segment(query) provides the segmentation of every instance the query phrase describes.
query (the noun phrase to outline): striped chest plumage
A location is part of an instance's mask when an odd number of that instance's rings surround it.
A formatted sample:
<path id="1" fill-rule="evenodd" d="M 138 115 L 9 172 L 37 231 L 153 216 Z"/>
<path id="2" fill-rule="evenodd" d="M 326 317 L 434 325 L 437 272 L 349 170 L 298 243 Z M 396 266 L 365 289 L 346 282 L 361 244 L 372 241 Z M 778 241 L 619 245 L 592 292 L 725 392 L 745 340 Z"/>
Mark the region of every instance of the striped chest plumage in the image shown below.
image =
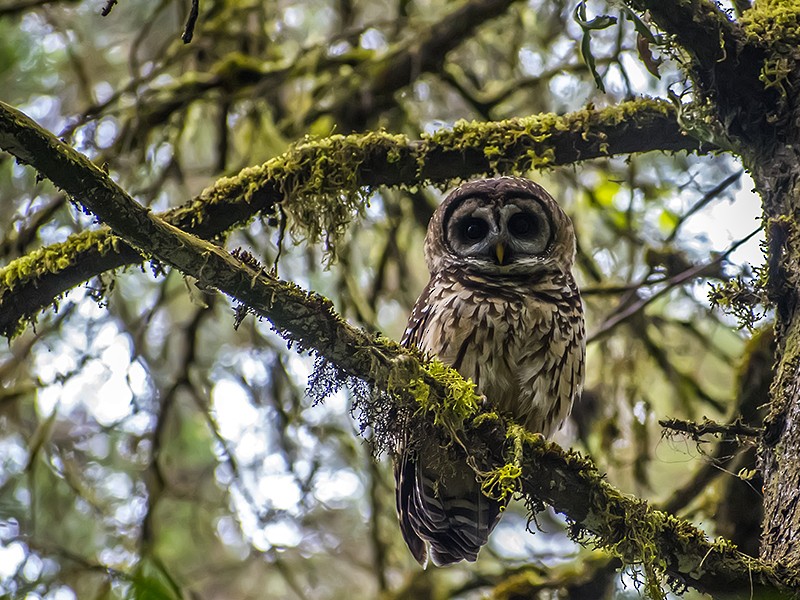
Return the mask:
<path id="1" fill-rule="evenodd" d="M 498 407 L 530 430 L 548 435 L 560 426 L 580 391 L 583 371 L 583 323 L 580 297 L 570 275 L 557 275 L 535 282 L 492 280 L 479 276 L 443 272 L 433 277 L 416 304 L 403 343 L 413 344 L 457 369 L 463 376 L 474 381 L 478 390 Z"/>

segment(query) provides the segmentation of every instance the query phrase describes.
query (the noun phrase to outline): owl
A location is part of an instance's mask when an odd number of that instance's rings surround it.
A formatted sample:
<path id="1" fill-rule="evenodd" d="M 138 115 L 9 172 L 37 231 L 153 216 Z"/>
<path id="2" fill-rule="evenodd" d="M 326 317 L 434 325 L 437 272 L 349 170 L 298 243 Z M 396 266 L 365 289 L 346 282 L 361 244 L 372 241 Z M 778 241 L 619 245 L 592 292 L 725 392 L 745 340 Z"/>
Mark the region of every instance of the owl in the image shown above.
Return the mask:
<path id="1" fill-rule="evenodd" d="M 431 277 L 414 307 L 401 343 L 416 347 L 450 365 L 475 383 L 477 391 L 486 397 L 497 409 L 531 431 L 549 436 L 562 425 L 583 385 L 585 341 L 582 300 L 572 274 L 576 243 L 572 221 L 541 185 L 514 176 L 472 181 L 455 189 L 437 209 L 429 224 L 423 250 Z M 396 503 L 402 534 L 415 559 L 425 567 L 429 556 L 438 567 L 463 560 L 474 561 L 499 519 L 505 504 L 482 494 L 475 472 L 463 457 L 453 462 L 453 452 L 430 435 L 408 430 L 395 455 Z"/>

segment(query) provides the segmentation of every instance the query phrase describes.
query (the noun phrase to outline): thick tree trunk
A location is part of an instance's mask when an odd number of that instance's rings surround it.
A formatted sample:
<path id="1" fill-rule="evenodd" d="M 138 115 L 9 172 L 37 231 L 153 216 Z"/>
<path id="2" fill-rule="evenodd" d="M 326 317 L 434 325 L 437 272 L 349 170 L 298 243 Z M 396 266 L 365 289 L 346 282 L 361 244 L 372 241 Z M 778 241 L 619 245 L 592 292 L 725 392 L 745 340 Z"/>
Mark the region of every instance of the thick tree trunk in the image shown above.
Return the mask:
<path id="1" fill-rule="evenodd" d="M 760 557 L 769 563 L 782 565 L 792 571 L 800 569 L 800 462 L 800 305 L 797 301 L 800 269 L 800 232 L 797 225 L 800 209 L 800 123 L 796 117 L 789 119 L 783 136 L 773 144 L 775 155 L 753 161 L 752 172 L 764 203 L 764 213 L 768 242 L 768 293 L 776 312 L 776 333 L 778 348 L 775 376 L 771 389 L 771 401 L 760 453 L 761 468 L 764 476 L 764 517 Z M 790 575 L 797 582 L 797 575 Z"/>

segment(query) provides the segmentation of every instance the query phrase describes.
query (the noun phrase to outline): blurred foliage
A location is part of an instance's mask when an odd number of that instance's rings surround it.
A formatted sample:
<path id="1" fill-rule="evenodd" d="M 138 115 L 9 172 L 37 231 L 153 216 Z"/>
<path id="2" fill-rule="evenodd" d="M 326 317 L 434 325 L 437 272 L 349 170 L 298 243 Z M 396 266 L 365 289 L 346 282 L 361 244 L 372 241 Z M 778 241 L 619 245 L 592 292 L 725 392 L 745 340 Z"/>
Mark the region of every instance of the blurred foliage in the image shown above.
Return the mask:
<path id="1" fill-rule="evenodd" d="M 402 542 L 394 513 L 393 482 L 386 457 L 375 463 L 367 440 L 358 437 L 343 393 L 313 407 L 303 393 L 312 364 L 286 347 L 266 323 L 247 318 L 236 331 L 229 301 L 200 290 L 175 271 L 159 276 L 132 267 L 73 289 L 56 310 L 0 352 L 0 594 L 16 598 L 475 598 L 496 589 L 500 598 L 519 580 L 575 598 L 638 596 L 635 572 L 616 574 L 618 565 L 570 543 L 558 515 L 543 515 L 527 532 L 524 511 L 512 506 L 476 564 L 420 571 Z M 416 137 L 466 119 L 489 120 L 602 106 L 643 94 L 663 96 L 686 89 L 685 77 L 674 64 L 654 55 L 646 24 L 614 4 L 538 0 L 457 4 L 440 0 L 308 0 L 203 0 L 191 44 L 180 41 L 191 4 L 171 1 L 120 3 L 103 18 L 101 2 L 6 0 L 0 7 L 0 85 L 3 97 L 105 167 L 135 198 L 157 211 L 183 204 L 219 177 L 278 155 L 304 137 L 382 128 Z M 614 485 L 693 518 L 712 534 L 739 481 L 725 466 L 740 449 L 726 445 L 723 457 L 710 441 L 662 440 L 658 420 L 664 417 L 730 419 L 761 403 L 735 386 L 750 333 L 708 304 L 709 289 L 749 290 L 758 238 L 749 239 L 750 254 L 728 253 L 757 228 L 758 202 L 732 158 L 652 153 L 532 173 L 573 216 L 579 240 L 578 275 L 584 295 L 590 336 L 587 390 L 559 439 L 589 452 Z M 268 265 L 277 260 L 281 276 L 330 297 L 344 316 L 369 329 L 399 338 L 410 307 L 427 279 L 421 254 L 425 226 L 441 194 L 431 189 L 379 190 L 326 267 L 322 248 L 294 243 L 264 217 L 233 233 L 227 247 L 243 246 Z M 95 225 L 56 189 L 4 155 L 0 157 L 0 264 Z M 467 27 L 455 27 L 454 11 L 491 5 Z M 748 325 L 757 328 L 770 316 L 748 311 Z M 727 509 L 723 530 L 735 537 L 736 524 Z M 727 213 L 737 228 L 726 238 L 722 220 Z"/>

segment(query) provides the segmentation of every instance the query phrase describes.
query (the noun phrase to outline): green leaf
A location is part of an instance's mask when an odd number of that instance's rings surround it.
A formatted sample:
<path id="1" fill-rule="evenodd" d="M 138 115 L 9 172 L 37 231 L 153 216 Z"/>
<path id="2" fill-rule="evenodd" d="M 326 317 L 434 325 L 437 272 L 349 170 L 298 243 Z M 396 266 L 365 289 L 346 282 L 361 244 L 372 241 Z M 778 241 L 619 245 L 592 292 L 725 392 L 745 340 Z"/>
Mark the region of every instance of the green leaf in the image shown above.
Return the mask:
<path id="1" fill-rule="evenodd" d="M 596 85 L 600 91 L 606 92 L 602 78 L 596 68 L 596 62 L 590 47 L 590 35 L 587 30 L 583 36 L 581 44 L 581 54 L 594 79 Z"/>
<path id="2" fill-rule="evenodd" d="M 585 2 L 581 1 L 577 6 L 574 15 L 575 20 L 581 27 L 584 31 L 605 29 L 617 23 L 617 18 L 610 15 L 599 15 L 591 20 L 587 20 L 586 15 L 586 9 Z"/>
<path id="3" fill-rule="evenodd" d="M 581 43 L 581 54 L 594 79 L 596 85 L 600 91 L 605 92 L 604 84 L 600 75 L 596 68 L 596 61 L 591 51 L 590 42 L 590 31 L 604 29 L 609 27 L 617 22 L 617 18 L 609 15 L 600 15 L 590 20 L 587 19 L 585 2 L 581 1 L 577 6 L 574 12 L 574 19 L 580 26 L 584 32 Z"/>
<path id="4" fill-rule="evenodd" d="M 680 220 L 680 216 L 668 209 L 663 209 L 659 215 L 658 224 L 660 230 L 664 233 L 669 233 L 677 226 Z"/>
<path id="5" fill-rule="evenodd" d="M 128 595 L 129 600 L 182 600 L 182 595 L 179 588 L 158 559 L 148 555 L 140 560 L 132 577 L 132 585 Z"/>
<path id="6" fill-rule="evenodd" d="M 650 44 L 659 44 L 661 41 L 660 36 L 656 36 L 645 22 L 632 10 L 626 6 L 622 6 L 626 16 L 632 22 L 638 34 L 647 40 Z"/>

